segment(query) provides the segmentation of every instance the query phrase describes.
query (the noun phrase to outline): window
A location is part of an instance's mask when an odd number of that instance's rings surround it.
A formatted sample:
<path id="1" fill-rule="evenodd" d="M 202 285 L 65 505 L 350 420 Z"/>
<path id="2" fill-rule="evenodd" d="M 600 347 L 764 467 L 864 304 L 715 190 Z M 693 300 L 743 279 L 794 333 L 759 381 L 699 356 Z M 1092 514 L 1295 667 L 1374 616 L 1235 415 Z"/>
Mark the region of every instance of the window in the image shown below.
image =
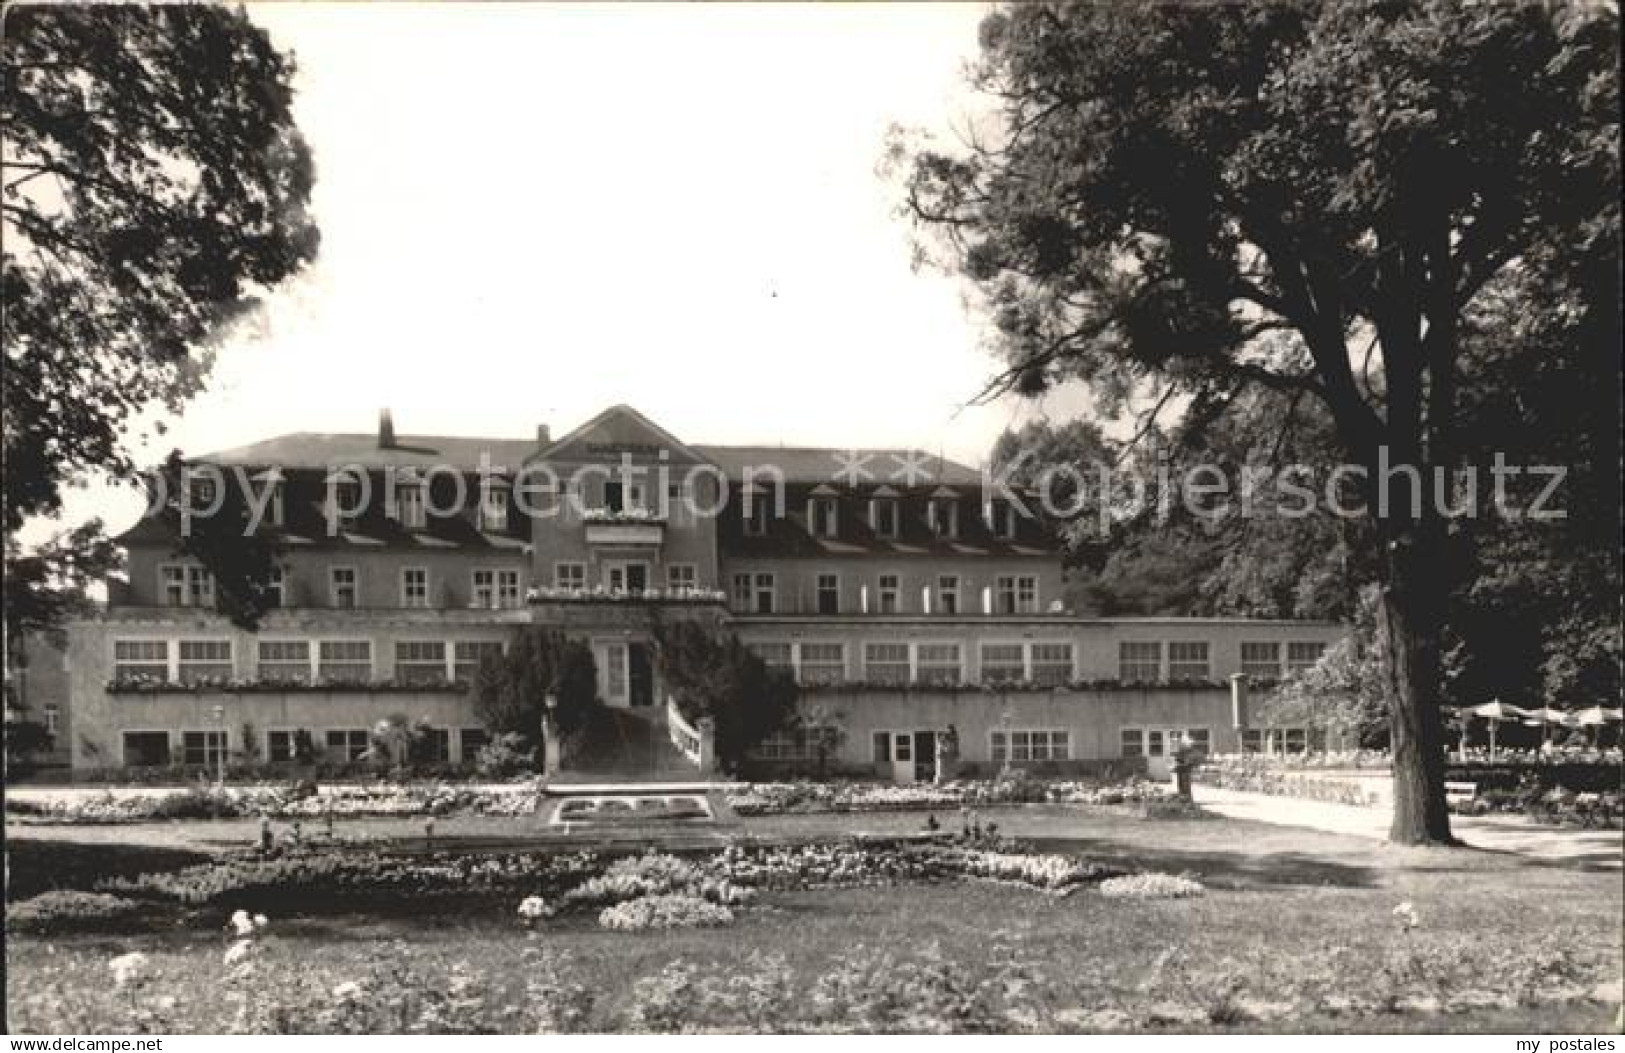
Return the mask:
<path id="1" fill-rule="evenodd" d="M 674 563 L 667 566 L 667 581 L 668 589 L 673 592 L 690 592 L 697 589 L 698 585 L 696 565 L 687 563 Z"/>
<path id="2" fill-rule="evenodd" d="M 839 575 L 832 573 L 819 573 L 816 578 L 816 596 L 817 612 L 821 615 L 835 615 L 840 613 L 840 582 Z"/>
<path id="3" fill-rule="evenodd" d="M 472 764 L 478 761 L 479 752 L 489 741 L 488 732 L 482 727 L 465 727 L 460 730 L 460 761 L 465 764 Z"/>
<path id="4" fill-rule="evenodd" d="M 793 667 L 792 646 L 789 642 L 752 642 L 746 646 L 750 652 L 763 660 L 768 666 L 788 670 Z"/>
<path id="5" fill-rule="evenodd" d="M 1324 653 L 1326 644 L 1316 641 L 1292 641 L 1287 644 L 1286 674 L 1289 676 L 1309 668 L 1318 662 Z"/>
<path id="6" fill-rule="evenodd" d="M 426 525 L 426 517 L 423 488 L 420 484 L 413 482 L 398 485 L 396 493 L 396 517 L 402 526 L 410 530 L 422 530 Z"/>
<path id="7" fill-rule="evenodd" d="M 1067 684 L 1073 677 L 1073 647 L 1071 643 L 1053 642 L 1036 642 L 1031 645 L 1031 678 L 1036 683 L 1053 686 Z"/>
<path id="8" fill-rule="evenodd" d="M 226 734 L 224 730 L 182 731 L 182 749 L 183 763 L 188 766 L 206 766 L 212 769 L 218 766 L 226 755 Z"/>
<path id="9" fill-rule="evenodd" d="M 899 510 L 897 501 L 892 498 L 876 498 L 871 500 L 870 511 L 871 527 L 878 536 L 889 538 L 897 538 L 899 531 Z"/>
<path id="10" fill-rule="evenodd" d="M 411 608 L 425 608 L 429 606 L 428 569 L 421 567 L 402 568 L 401 577 L 401 606 Z"/>
<path id="11" fill-rule="evenodd" d="M 495 570 L 485 569 L 472 571 L 471 606 L 478 608 L 511 608 L 520 606 L 521 600 L 518 570 Z"/>
<path id="12" fill-rule="evenodd" d="M 628 696 L 629 679 L 628 674 L 629 652 L 628 646 L 623 643 L 611 643 L 606 646 L 605 651 L 606 660 L 605 669 L 606 696 L 612 700 L 625 700 Z"/>
<path id="13" fill-rule="evenodd" d="M 801 643 L 800 648 L 800 674 L 802 682 L 811 684 L 822 683 L 837 683 L 846 680 L 846 661 L 844 643 Z"/>
<path id="14" fill-rule="evenodd" d="M 160 566 L 161 593 L 164 605 L 186 607 L 212 607 L 215 599 L 215 586 L 213 575 L 200 566 L 165 564 Z"/>
<path id="15" fill-rule="evenodd" d="M 613 513 L 619 513 L 625 510 L 624 490 L 622 482 L 610 480 L 604 483 L 604 495 L 603 508 L 607 511 Z"/>
<path id="16" fill-rule="evenodd" d="M 287 576 L 286 568 L 279 566 L 271 568 L 267 581 L 267 587 L 270 605 L 275 608 L 282 608 L 288 606 L 288 599 Z"/>
<path id="17" fill-rule="evenodd" d="M 980 649 L 980 662 L 981 678 L 984 682 L 993 683 L 1020 682 L 1026 677 L 1023 645 L 1019 643 L 1011 644 L 983 643 Z"/>
<path id="18" fill-rule="evenodd" d="M 257 647 L 257 677 L 263 681 L 294 683 L 305 683 L 311 680 L 311 643 L 305 640 L 259 640 Z"/>
<path id="19" fill-rule="evenodd" d="M 370 744 L 369 732 L 364 729 L 327 729 L 325 739 L 327 751 L 342 760 L 353 761 L 360 760 L 368 751 Z"/>
<path id="20" fill-rule="evenodd" d="M 481 665 L 487 657 L 500 657 L 503 652 L 502 642 L 498 641 L 455 641 L 454 648 L 453 680 L 462 683 L 472 683 L 476 676 Z"/>
<path id="21" fill-rule="evenodd" d="M 366 640 L 322 640 L 318 646 L 318 676 L 322 681 L 348 683 L 365 682 L 372 680 L 372 665 L 371 642 Z"/>
<path id="22" fill-rule="evenodd" d="M 1171 641 L 1168 648 L 1168 680 L 1175 682 L 1206 681 L 1210 679 L 1209 646 L 1207 642 L 1199 641 Z"/>
<path id="23" fill-rule="evenodd" d="M 623 592 L 640 595 L 647 589 L 649 582 L 649 565 L 642 561 L 615 560 L 603 562 L 604 585 L 611 592 Z"/>
<path id="24" fill-rule="evenodd" d="M 1068 731 L 1058 730 L 1003 729 L 991 731 L 991 749 L 992 759 L 995 763 L 1006 762 L 1066 760 L 1070 758 L 1070 736 Z"/>
<path id="25" fill-rule="evenodd" d="M 878 611 L 882 614 L 892 614 L 899 613 L 901 608 L 901 596 L 900 577 L 895 574 L 881 574 L 878 579 Z"/>
<path id="26" fill-rule="evenodd" d="M 114 641 L 114 675 L 116 679 L 147 678 L 164 681 L 170 679 L 168 640 L 125 640 Z"/>
<path id="27" fill-rule="evenodd" d="M 555 578 L 555 586 L 560 589 L 575 591 L 586 590 L 586 567 L 584 563 L 557 563 L 554 568 Z"/>
<path id="28" fill-rule="evenodd" d="M 343 527 L 353 526 L 360 512 L 361 493 L 359 480 L 349 474 L 334 477 L 330 477 L 327 504 L 327 515 L 330 532 L 335 532 Z"/>
<path id="29" fill-rule="evenodd" d="M 1153 683 L 1161 680 L 1161 643 L 1156 641 L 1121 641 L 1119 645 L 1119 680 L 1123 683 Z"/>
<path id="30" fill-rule="evenodd" d="M 940 684 L 956 684 L 962 680 L 962 663 L 961 648 L 958 643 L 921 643 L 916 645 L 917 678 L 921 683 Z"/>
<path id="31" fill-rule="evenodd" d="M 872 755 L 875 763 L 891 763 L 891 733 L 886 731 L 875 731 L 872 736 Z"/>
<path id="32" fill-rule="evenodd" d="M 775 576 L 771 573 L 757 573 L 754 577 L 754 599 L 753 612 L 759 614 L 772 614 L 775 608 Z"/>
<path id="33" fill-rule="evenodd" d="M 1280 679 L 1281 670 L 1280 659 L 1280 646 L 1278 642 L 1242 642 L 1241 647 L 1241 672 L 1253 681 L 1268 683 Z"/>
<path id="34" fill-rule="evenodd" d="M 997 537 L 1007 540 L 1015 539 L 1017 531 L 1017 514 L 1014 505 L 1009 501 L 995 500 L 987 505 L 988 527 Z"/>
<path id="35" fill-rule="evenodd" d="M 396 641 L 395 679 L 405 683 L 434 683 L 447 679 L 446 660 L 446 645 L 444 641 Z"/>
<path id="36" fill-rule="evenodd" d="M 931 499 L 927 509 L 928 526 L 937 537 L 954 538 L 958 536 L 959 529 L 958 516 L 959 508 L 958 501 L 952 497 L 940 497 Z"/>
<path id="37" fill-rule="evenodd" d="M 61 710 L 60 704 L 56 702 L 47 702 L 43 708 L 44 723 L 47 734 L 54 739 L 60 730 Z"/>
<path id="38" fill-rule="evenodd" d="M 867 643 L 864 650 L 864 679 L 871 683 L 894 684 L 906 684 L 910 679 L 909 646 L 905 643 Z"/>
<path id="39" fill-rule="evenodd" d="M 1306 729 L 1301 727 L 1288 727 L 1280 730 L 1279 737 L 1280 747 L 1282 752 L 1290 754 L 1300 754 L 1307 751 L 1307 736 Z"/>
<path id="40" fill-rule="evenodd" d="M 167 767 L 171 762 L 171 752 L 170 737 L 168 731 L 125 731 L 123 735 L 123 762 L 126 767 Z"/>
<path id="41" fill-rule="evenodd" d="M 1205 727 L 1198 728 L 1187 728 L 1184 732 L 1184 743 L 1192 752 L 1205 756 L 1211 752 L 1211 736 L 1210 729 Z"/>
<path id="42" fill-rule="evenodd" d="M 290 729 L 272 729 L 267 731 L 266 746 L 267 760 L 273 763 L 290 762 L 297 760 L 297 732 Z"/>
<path id="43" fill-rule="evenodd" d="M 752 598 L 752 576 L 748 573 L 737 573 L 733 575 L 732 584 L 733 588 L 732 601 L 735 610 L 746 614 L 751 610 Z"/>
<path id="44" fill-rule="evenodd" d="M 190 489 L 192 505 L 192 509 L 200 511 L 208 509 L 214 505 L 218 495 L 217 481 L 213 478 L 206 476 L 197 476 L 190 479 Z"/>
<path id="45" fill-rule="evenodd" d="M 939 612 L 945 615 L 955 615 L 960 613 L 960 578 L 956 575 L 940 575 L 937 579 L 937 596 Z"/>
<path id="46" fill-rule="evenodd" d="M 234 675 L 231 640 L 180 640 L 179 645 L 179 680 L 183 683 L 230 680 Z"/>
<path id="47" fill-rule="evenodd" d="M 815 497 L 809 503 L 809 518 L 811 531 L 815 537 L 834 538 L 838 535 L 837 501 L 831 497 Z"/>
<path id="48" fill-rule="evenodd" d="M 762 740 L 752 752 L 760 759 L 782 761 L 813 761 L 818 759 L 821 753 L 827 755 L 838 738 L 837 728 L 821 726 L 801 726 L 791 729 L 777 731 Z"/>
<path id="49" fill-rule="evenodd" d="M 285 493 L 283 483 L 279 480 L 270 482 L 270 494 L 266 514 L 269 525 L 279 527 L 285 526 Z"/>
<path id="50" fill-rule="evenodd" d="M 1258 728 L 1250 727 L 1241 730 L 1241 751 L 1245 754 L 1263 753 L 1265 743 L 1263 730 Z"/>
<path id="51" fill-rule="evenodd" d="M 421 728 L 422 737 L 421 741 L 422 759 L 428 763 L 445 764 L 451 762 L 451 734 L 449 728 L 425 726 Z"/>
<path id="52" fill-rule="evenodd" d="M 1003 614 L 1024 614 L 1037 613 L 1038 606 L 1036 577 L 1028 575 L 1001 576 L 996 579 L 997 612 Z"/>
<path id="53" fill-rule="evenodd" d="M 330 572 L 330 604 L 335 608 L 350 609 L 358 606 L 358 571 L 352 567 L 331 567 Z"/>
<path id="54" fill-rule="evenodd" d="M 766 535 L 768 528 L 768 519 L 769 505 L 766 499 L 751 493 L 745 493 L 741 510 L 741 514 L 744 526 L 744 533 L 748 536 L 758 537 Z"/>
<path id="55" fill-rule="evenodd" d="M 509 525 L 509 493 L 508 488 L 495 481 L 487 480 L 481 488 L 480 527 L 483 532 L 506 532 Z"/>

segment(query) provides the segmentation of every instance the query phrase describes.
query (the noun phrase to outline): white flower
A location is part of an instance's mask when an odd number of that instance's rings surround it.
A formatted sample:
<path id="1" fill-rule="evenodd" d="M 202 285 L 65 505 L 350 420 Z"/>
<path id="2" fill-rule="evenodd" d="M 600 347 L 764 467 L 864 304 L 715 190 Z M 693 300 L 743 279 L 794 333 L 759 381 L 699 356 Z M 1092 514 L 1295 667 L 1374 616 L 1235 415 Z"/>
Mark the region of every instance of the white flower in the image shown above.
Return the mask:
<path id="1" fill-rule="evenodd" d="M 267 917 L 263 914 L 255 914 L 252 919 L 255 929 L 262 930 L 268 926 L 269 922 Z"/>
<path id="2" fill-rule="evenodd" d="M 518 912 L 521 917 L 528 919 L 533 919 L 544 916 L 547 911 L 546 904 L 542 897 L 533 895 L 523 900 L 518 907 Z"/>
<path id="3" fill-rule="evenodd" d="M 362 992 L 361 986 L 357 982 L 347 981 L 334 986 L 331 993 L 333 998 L 343 1001 L 359 998 Z"/>
<path id="4" fill-rule="evenodd" d="M 245 910 L 237 910 L 232 915 L 229 923 L 236 934 L 241 937 L 252 935 L 255 927 L 253 920 Z"/>
<path id="5" fill-rule="evenodd" d="M 234 942 L 226 952 L 223 960 L 225 965 L 234 965 L 245 959 L 252 950 L 252 941 L 245 939 Z"/>
<path id="6" fill-rule="evenodd" d="M 1417 927 L 1420 921 L 1418 912 L 1408 900 L 1395 907 L 1392 913 L 1404 931 Z"/>
<path id="7" fill-rule="evenodd" d="M 109 967 L 113 973 L 116 986 L 122 987 L 138 983 L 142 980 L 149 963 L 148 957 L 139 952 L 132 952 L 112 959 L 109 963 Z"/>

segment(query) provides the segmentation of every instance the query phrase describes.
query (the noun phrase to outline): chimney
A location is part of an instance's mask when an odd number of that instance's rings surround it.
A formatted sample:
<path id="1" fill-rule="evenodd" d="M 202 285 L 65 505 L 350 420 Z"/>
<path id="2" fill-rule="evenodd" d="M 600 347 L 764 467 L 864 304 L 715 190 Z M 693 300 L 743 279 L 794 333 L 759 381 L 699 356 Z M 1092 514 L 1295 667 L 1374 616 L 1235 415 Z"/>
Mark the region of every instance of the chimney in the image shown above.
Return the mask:
<path id="1" fill-rule="evenodd" d="M 538 446 L 545 448 L 551 444 L 550 426 L 546 424 L 538 424 L 536 431 L 536 435 Z"/>
<path id="2" fill-rule="evenodd" d="M 383 449 L 388 449 L 396 446 L 396 438 L 391 411 L 387 408 L 380 410 L 378 430 L 378 448 Z"/>

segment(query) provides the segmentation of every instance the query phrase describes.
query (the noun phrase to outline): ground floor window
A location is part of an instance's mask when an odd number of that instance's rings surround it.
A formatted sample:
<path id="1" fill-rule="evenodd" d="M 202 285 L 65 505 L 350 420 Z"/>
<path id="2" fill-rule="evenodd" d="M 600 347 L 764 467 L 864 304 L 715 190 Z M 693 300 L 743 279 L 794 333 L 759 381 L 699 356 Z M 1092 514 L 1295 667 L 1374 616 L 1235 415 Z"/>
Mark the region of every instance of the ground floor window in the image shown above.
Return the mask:
<path id="1" fill-rule="evenodd" d="M 1299 754 L 1311 751 L 1325 751 L 1326 737 L 1324 728 L 1286 727 L 1246 728 L 1241 732 L 1241 749 L 1243 753 L 1254 753 Z"/>
<path id="2" fill-rule="evenodd" d="M 449 728 L 422 727 L 421 759 L 429 763 L 449 763 L 451 759 L 451 734 Z"/>
<path id="3" fill-rule="evenodd" d="M 787 761 L 813 761 L 818 759 L 821 749 L 827 757 L 835 742 L 836 730 L 830 727 L 809 726 L 778 731 L 764 739 L 753 751 L 757 757 L 764 760 Z"/>
<path id="4" fill-rule="evenodd" d="M 167 731 L 125 731 L 123 735 L 124 764 L 128 767 L 161 767 L 170 765 L 171 758 L 170 737 Z"/>
<path id="5" fill-rule="evenodd" d="M 1040 761 L 1065 760 L 1070 758 L 1070 736 L 1067 730 L 1037 729 L 1000 729 L 991 732 L 991 758 L 996 763 L 1011 761 Z"/>
<path id="6" fill-rule="evenodd" d="M 1158 758 L 1172 755 L 1174 750 L 1183 745 L 1194 752 L 1206 755 L 1211 749 L 1211 731 L 1208 727 L 1166 726 L 1162 727 L 1126 727 L 1121 729 L 1120 755 L 1124 757 L 1145 757 Z"/>
<path id="7" fill-rule="evenodd" d="M 295 761 L 297 757 L 297 732 L 292 729 L 271 729 L 266 732 L 267 760 L 272 763 L 283 763 Z"/>
<path id="8" fill-rule="evenodd" d="M 479 752 L 489 741 L 488 733 L 483 727 L 461 728 L 460 735 L 460 758 L 463 763 L 470 764 L 477 762 Z"/>
<path id="9" fill-rule="evenodd" d="M 188 766 L 202 766 L 215 767 L 223 760 L 226 750 L 226 734 L 224 730 L 183 731 L 182 739 L 183 763 Z"/>
<path id="10" fill-rule="evenodd" d="M 325 738 L 327 750 L 341 759 L 352 761 L 361 759 L 371 745 L 368 731 L 364 729 L 328 729 Z"/>

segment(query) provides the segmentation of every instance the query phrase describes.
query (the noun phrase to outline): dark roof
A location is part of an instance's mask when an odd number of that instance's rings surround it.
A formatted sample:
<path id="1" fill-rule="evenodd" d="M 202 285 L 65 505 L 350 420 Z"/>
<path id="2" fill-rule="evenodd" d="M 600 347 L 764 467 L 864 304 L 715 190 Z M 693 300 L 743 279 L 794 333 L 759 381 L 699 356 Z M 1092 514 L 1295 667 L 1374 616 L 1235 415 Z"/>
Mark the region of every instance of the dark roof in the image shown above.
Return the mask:
<path id="1" fill-rule="evenodd" d="M 944 484 L 974 486 L 982 481 L 977 470 L 924 451 L 900 449 L 865 449 L 810 447 L 697 445 L 693 448 L 707 457 L 730 478 L 741 478 L 746 467 L 763 470 L 773 466 L 782 471 L 787 482 L 866 486 L 888 484 L 911 487 Z"/>
<path id="2" fill-rule="evenodd" d="M 518 470 L 525 458 L 537 449 L 536 441 L 477 437 L 402 435 L 389 447 L 380 448 L 376 433 L 329 433 L 295 432 L 254 443 L 193 458 L 196 462 L 249 467 L 273 466 L 322 469 L 353 465 L 368 469 L 445 466 L 474 472 L 482 467 L 482 454 L 491 467 Z"/>

